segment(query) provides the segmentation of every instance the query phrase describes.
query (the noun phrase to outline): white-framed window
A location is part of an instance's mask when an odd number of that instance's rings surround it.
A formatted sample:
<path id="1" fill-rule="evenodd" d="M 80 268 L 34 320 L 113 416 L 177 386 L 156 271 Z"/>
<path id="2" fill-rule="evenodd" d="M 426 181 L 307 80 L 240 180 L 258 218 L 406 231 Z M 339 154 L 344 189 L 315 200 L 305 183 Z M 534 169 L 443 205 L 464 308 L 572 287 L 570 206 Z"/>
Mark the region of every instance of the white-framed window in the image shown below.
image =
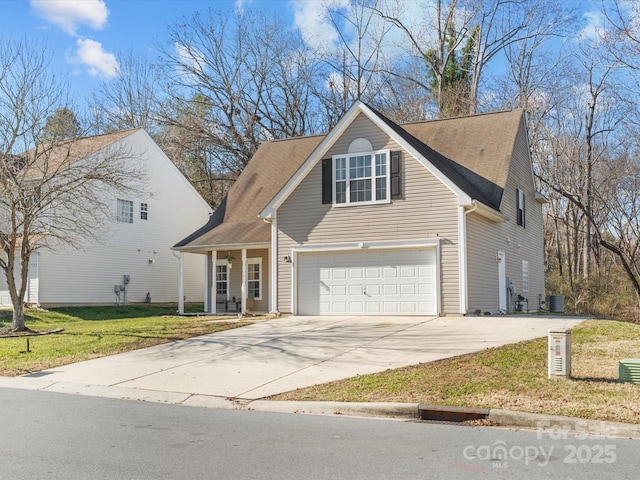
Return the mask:
<path id="1" fill-rule="evenodd" d="M 120 199 L 117 199 L 117 221 L 123 223 L 133 223 L 133 201 Z"/>
<path id="2" fill-rule="evenodd" d="M 390 203 L 390 173 L 389 162 L 390 154 L 389 150 L 375 151 L 333 156 L 333 204 L 339 206 L 359 204 Z"/>
<path id="3" fill-rule="evenodd" d="M 262 296 L 262 258 L 249 258 L 247 261 L 247 298 L 252 299 L 261 300 Z"/>
<path id="4" fill-rule="evenodd" d="M 517 189 L 517 225 L 524 227 L 526 226 L 525 209 L 525 195 L 523 190 Z"/>
<path id="5" fill-rule="evenodd" d="M 148 220 L 148 204 L 146 203 L 141 203 L 140 206 L 140 219 L 143 220 Z"/>
<path id="6" fill-rule="evenodd" d="M 523 293 L 528 293 L 529 291 L 529 268 L 528 261 L 523 260 L 522 263 L 522 289 Z"/>
<path id="7" fill-rule="evenodd" d="M 228 263 L 225 261 L 217 261 L 216 266 L 216 295 L 228 295 L 229 289 L 229 274 Z"/>

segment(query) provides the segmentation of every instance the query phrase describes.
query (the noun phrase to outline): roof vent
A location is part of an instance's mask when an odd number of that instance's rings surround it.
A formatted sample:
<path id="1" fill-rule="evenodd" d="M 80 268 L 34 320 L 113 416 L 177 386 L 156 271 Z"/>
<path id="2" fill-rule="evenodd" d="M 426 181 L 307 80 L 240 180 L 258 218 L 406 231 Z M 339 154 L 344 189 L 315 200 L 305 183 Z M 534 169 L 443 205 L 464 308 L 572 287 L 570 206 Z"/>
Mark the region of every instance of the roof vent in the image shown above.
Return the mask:
<path id="1" fill-rule="evenodd" d="M 348 149 L 348 153 L 369 152 L 373 151 L 373 148 L 371 144 L 367 139 L 363 138 L 358 138 L 352 141 Z"/>

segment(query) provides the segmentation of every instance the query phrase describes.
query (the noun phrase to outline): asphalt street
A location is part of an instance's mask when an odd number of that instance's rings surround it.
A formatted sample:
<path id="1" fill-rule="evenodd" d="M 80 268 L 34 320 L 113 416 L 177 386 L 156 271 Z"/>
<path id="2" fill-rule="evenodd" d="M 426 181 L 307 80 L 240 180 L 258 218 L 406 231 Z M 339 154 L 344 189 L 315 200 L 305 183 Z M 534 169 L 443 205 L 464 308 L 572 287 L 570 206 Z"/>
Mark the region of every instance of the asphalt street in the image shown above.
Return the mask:
<path id="1" fill-rule="evenodd" d="M 637 441 L 608 437 L 608 431 L 598 438 L 568 435 L 559 427 L 520 431 L 498 428 L 459 426 L 404 421 L 214 409 L 71 395 L 50 392 L 0 388 L 0 400 L 4 412 L 0 434 L 3 456 L 0 466 L 0 478 L 9 480 L 36 479 L 279 479 L 475 479 L 479 478 L 522 479 L 637 479 Z"/>

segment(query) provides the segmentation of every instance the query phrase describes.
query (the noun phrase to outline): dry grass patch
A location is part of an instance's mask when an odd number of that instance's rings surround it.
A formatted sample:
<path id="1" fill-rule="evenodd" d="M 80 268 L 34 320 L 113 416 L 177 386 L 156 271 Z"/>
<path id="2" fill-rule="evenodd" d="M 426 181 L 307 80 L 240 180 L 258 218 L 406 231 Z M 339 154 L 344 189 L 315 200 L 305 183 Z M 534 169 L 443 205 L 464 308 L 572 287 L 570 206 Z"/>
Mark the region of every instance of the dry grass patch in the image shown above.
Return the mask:
<path id="1" fill-rule="evenodd" d="M 589 320 L 572 330 L 572 371 L 574 378 L 567 381 L 547 379 L 547 338 L 541 338 L 439 361 L 349 379 L 290 392 L 273 398 L 281 400 L 312 400 L 366 402 L 384 401 L 421 403 L 506 409 L 605 420 L 640 423 L 640 385 L 618 383 L 618 361 L 623 358 L 640 358 L 640 325 L 630 323 L 604 320 Z"/>

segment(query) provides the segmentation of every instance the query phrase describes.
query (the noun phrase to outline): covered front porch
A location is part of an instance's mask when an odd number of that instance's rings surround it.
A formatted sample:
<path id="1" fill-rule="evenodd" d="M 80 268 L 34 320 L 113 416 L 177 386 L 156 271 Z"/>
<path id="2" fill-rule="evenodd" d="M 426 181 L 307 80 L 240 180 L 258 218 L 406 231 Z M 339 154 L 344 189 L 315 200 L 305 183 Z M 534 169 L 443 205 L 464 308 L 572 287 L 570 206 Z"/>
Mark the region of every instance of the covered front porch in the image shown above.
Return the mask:
<path id="1" fill-rule="evenodd" d="M 205 273 L 203 281 L 204 289 L 204 312 L 210 314 L 232 314 L 241 315 L 270 313 L 272 309 L 270 280 L 272 269 L 270 258 L 270 246 L 266 243 L 239 247 L 238 245 L 221 246 L 214 248 L 182 249 L 174 253 L 179 261 L 179 287 L 178 312 L 184 315 L 184 292 L 183 287 L 184 265 L 184 255 L 198 254 L 204 256 L 205 266 Z"/>

